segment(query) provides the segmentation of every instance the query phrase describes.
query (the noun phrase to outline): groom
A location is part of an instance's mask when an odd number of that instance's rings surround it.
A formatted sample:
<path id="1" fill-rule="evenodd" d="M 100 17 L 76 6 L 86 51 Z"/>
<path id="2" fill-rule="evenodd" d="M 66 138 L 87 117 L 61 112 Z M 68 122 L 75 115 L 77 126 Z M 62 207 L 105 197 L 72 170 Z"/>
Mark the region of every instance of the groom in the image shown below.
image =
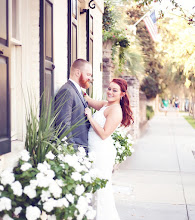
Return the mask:
<path id="1" fill-rule="evenodd" d="M 83 146 L 87 153 L 88 139 L 88 131 L 90 124 L 86 119 L 84 111 L 88 104 L 84 100 L 81 88 L 88 89 L 92 78 L 92 65 L 87 61 L 83 59 L 76 59 L 72 65 L 70 71 L 70 77 L 67 83 L 62 86 L 58 92 L 55 98 L 55 112 L 57 112 L 56 126 L 60 128 L 60 136 L 67 132 L 67 142 L 73 144 L 74 148 L 77 149 L 79 145 Z"/>

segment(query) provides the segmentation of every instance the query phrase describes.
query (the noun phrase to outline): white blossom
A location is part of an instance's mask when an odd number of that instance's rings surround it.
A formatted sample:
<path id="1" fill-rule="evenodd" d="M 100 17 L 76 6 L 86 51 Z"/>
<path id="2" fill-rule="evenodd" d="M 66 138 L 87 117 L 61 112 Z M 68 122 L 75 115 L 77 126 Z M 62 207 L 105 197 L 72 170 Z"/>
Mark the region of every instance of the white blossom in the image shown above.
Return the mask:
<path id="1" fill-rule="evenodd" d="M 34 187 L 30 185 L 26 186 L 25 185 L 24 192 L 30 199 L 31 199 L 36 197 L 36 191 Z"/>
<path id="2" fill-rule="evenodd" d="M 74 196 L 71 194 L 66 194 L 66 197 L 69 202 L 74 203 Z"/>
<path id="3" fill-rule="evenodd" d="M 48 169 L 46 165 L 42 163 L 38 163 L 37 169 L 42 173 L 44 173 L 44 172 L 48 170 L 46 169 Z"/>
<path id="4" fill-rule="evenodd" d="M 123 159 L 126 160 L 127 158 L 125 155 Z"/>
<path id="5" fill-rule="evenodd" d="M 0 191 L 3 191 L 4 189 L 3 185 L 0 185 Z"/>
<path id="6" fill-rule="evenodd" d="M 64 185 L 63 181 L 61 179 L 57 179 L 55 180 L 57 184 L 61 187 L 65 186 Z"/>
<path id="7" fill-rule="evenodd" d="M 56 200 L 55 200 L 52 198 L 48 199 L 43 205 L 43 209 L 47 212 L 51 212 L 56 206 Z"/>
<path id="8" fill-rule="evenodd" d="M 89 173 L 87 173 L 81 178 L 86 182 L 92 183 L 91 182 L 91 175 L 90 177 Z"/>
<path id="9" fill-rule="evenodd" d="M 25 163 L 21 166 L 21 170 L 24 171 L 28 170 L 28 169 L 32 168 L 32 165 L 29 163 Z"/>
<path id="10" fill-rule="evenodd" d="M 3 220 L 13 220 L 13 218 L 12 218 L 7 214 L 3 216 Z"/>
<path id="11" fill-rule="evenodd" d="M 8 210 L 7 211 L 11 210 L 12 206 L 11 204 L 11 200 L 10 199 L 6 197 L 2 197 L 1 199 L 0 197 L 0 212 L 4 210 Z"/>
<path id="12" fill-rule="evenodd" d="M 93 220 L 94 219 L 96 215 L 96 211 L 94 210 L 88 210 L 86 214 L 87 219 L 89 220 Z"/>
<path id="13" fill-rule="evenodd" d="M 15 180 L 14 174 L 9 170 L 6 170 L 2 172 L 1 175 L 1 182 L 4 186 L 8 184 L 12 184 Z"/>
<path id="14" fill-rule="evenodd" d="M 87 200 L 84 196 L 80 196 L 77 203 L 76 207 L 79 211 L 79 215 L 82 216 L 87 212 L 88 208 L 88 204 Z M 79 218 L 77 215 L 77 220 Z"/>
<path id="15" fill-rule="evenodd" d="M 56 202 L 56 207 L 66 207 L 66 209 L 69 205 L 69 203 L 66 198 L 60 198 L 62 199 L 58 199 Z"/>
<path id="16" fill-rule="evenodd" d="M 49 186 L 49 190 L 51 194 L 52 193 L 55 198 L 59 198 L 61 195 L 62 194 L 62 190 L 54 180 Z"/>
<path id="17" fill-rule="evenodd" d="M 46 154 L 46 158 L 52 160 L 56 157 L 55 156 L 50 150 L 49 153 Z"/>
<path id="18" fill-rule="evenodd" d="M 13 191 L 14 195 L 21 196 L 23 191 L 22 188 L 22 186 L 20 182 L 19 181 L 15 181 L 15 182 L 11 184 L 11 188 Z"/>
<path id="19" fill-rule="evenodd" d="M 77 172 L 73 172 L 71 176 L 71 178 L 75 180 L 76 181 L 81 181 L 81 174 Z"/>
<path id="20" fill-rule="evenodd" d="M 82 185 L 77 185 L 76 187 L 75 194 L 79 196 L 81 196 L 85 190 L 84 186 Z"/>
<path id="21" fill-rule="evenodd" d="M 28 151 L 26 150 L 24 150 L 20 152 L 20 159 L 27 162 L 30 158 L 30 155 Z"/>
<path id="22" fill-rule="evenodd" d="M 15 208 L 14 214 L 17 216 L 18 215 L 19 215 L 22 210 L 22 207 L 19 207 Z"/>
<path id="23" fill-rule="evenodd" d="M 50 196 L 51 198 L 51 195 L 49 191 L 47 190 L 42 190 L 41 199 L 42 202 L 44 202 L 48 200 L 49 198 Z"/>
<path id="24" fill-rule="evenodd" d="M 35 206 L 28 206 L 26 210 L 26 218 L 29 220 L 35 220 L 39 218 L 41 214 L 41 212 L 39 208 Z"/>
<path id="25" fill-rule="evenodd" d="M 48 187 L 53 180 L 53 178 L 49 178 L 51 177 L 46 176 L 42 173 L 38 173 L 36 176 L 37 180 L 37 185 L 40 187 L 44 187 L 44 188 Z"/>

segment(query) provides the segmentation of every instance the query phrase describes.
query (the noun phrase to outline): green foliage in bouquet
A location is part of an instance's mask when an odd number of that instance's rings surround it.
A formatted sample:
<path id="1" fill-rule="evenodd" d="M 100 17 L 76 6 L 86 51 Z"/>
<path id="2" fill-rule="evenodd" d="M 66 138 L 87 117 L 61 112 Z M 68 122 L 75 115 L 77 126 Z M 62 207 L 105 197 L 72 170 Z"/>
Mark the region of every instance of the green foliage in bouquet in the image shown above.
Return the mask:
<path id="1" fill-rule="evenodd" d="M 133 141 L 131 135 L 126 133 L 125 131 L 121 129 L 117 129 L 112 135 L 112 139 L 114 140 L 114 144 L 116 148 L 117 152 L 116 159 L 115 158 L 115 163 L 118 164 L 126 160 L 128 156 L 131 156 L 134 151 L 133 147 L 132 149 Z"/>

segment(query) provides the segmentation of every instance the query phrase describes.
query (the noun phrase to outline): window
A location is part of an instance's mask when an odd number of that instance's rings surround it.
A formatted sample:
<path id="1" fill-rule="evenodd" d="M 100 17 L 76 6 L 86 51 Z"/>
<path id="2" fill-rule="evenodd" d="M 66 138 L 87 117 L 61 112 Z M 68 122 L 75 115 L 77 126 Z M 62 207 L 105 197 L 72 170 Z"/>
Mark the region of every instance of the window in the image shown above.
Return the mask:
<path id="1" fill-rule="evenodd" d="M 78 44 L 78 8 L 78 4 L 77 0 L 69 0 L 68 3 L 68 70 L 69 70 L 73 62 L 77 59 L 78 53 L 78 48 L 77 50 Z M 69 74 L 68 77 L 69 79 Z"/>
<path id="2" fill-rule="evenodd" d="M 0 15 L 1 15 L 0 24 L 0 95 L 0 147 L 0 155 L 7 153 L 11 151 L 11 147 L 10 128 L 10 51 L 9 32 L 9 21 L 8 4 L 8 0 L 1 0 Z"/>
<path id="3" fill-rule="evenodd" d="M 44 94 L 47 104 L 51 100 L 54 95 L 54 71 L 55 65 L 54 67 L 53 46 L 53 1 L 51 0 L 43 0 L 42 2 L 41 0 L 40 15 L 40 95 Z"/>

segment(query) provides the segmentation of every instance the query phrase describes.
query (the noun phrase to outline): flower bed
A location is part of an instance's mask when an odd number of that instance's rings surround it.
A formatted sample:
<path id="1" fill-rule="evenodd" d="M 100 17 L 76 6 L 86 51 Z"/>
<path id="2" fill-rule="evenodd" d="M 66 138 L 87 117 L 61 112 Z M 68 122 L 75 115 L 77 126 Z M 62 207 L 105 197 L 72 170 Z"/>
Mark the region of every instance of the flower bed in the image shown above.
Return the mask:
<path id="1" fill-rule="evenodd" d="M 91 167 L 93 159 L 91 155 L 87 157 L 84 149 L 80 147 L 77 153 L 70 154 L 65 154 L 62 149 L 59 154 L 55 155 L 50 151 L 46 156 L 46 160 L 42 163 L 38 163 L 38 165 L 34 166 L 33 161 L 27 150 L 22 151 L 18 164 L 13 170 L 6 170 L 1 173 L 0 178 L 0 216 L 3 216 L 3 219 L 25 219 L 32 220 L 41 219 L 41 215 L 45 215 L 47 219 L 60 219 L 58 220 L 67 219 L 69 220 L 74 219 L 81 220 L 94 219 L 96 213 L 90 204 L 93 193 L 106 185 L 107 180 L 103 180 L 97 177 L 96 172 Z"/>

